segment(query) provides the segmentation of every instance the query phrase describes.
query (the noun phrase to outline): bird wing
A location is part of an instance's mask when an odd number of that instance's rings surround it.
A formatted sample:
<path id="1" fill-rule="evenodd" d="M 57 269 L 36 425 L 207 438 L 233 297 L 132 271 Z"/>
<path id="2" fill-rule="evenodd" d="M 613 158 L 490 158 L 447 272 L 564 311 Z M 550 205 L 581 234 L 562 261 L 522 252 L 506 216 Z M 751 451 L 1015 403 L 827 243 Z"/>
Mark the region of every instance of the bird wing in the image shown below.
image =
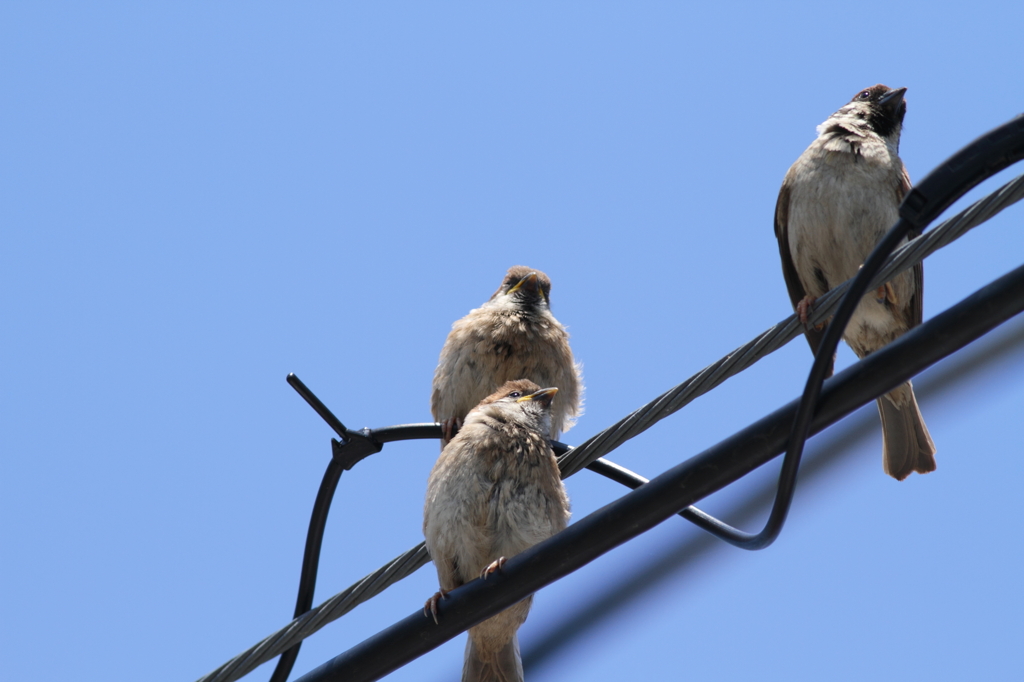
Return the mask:
<path id="1" fill-rule="evenodd" d="M 905 321 L 910 328 L 920 325 L 923 319 L 923 262 L 920 262 L 913 267 L 914 293 L 909 302 L 908 306 L 904 308 L 902 312 L 909 317 Z M 896 191 L 897 200 L 900 204 L 912 187 L 909 175 L 904 164 L 898 179 Z M 907 235 L 908 241 L 914 239 L 922 233 L 915 227 Z"/>
<path id="2" fill-rule="evenodd" d="M 800 279 L 791 254 L 789 245 L 788 230 L 790 195 L 790 187 L 788 178 L 783 182 L 776 205 L 774 229 L 778 241 L 783 273 L 792 305 L 794 310 L 807 293 Z M 825 333 L 812 327 L 804 330 L 805 335 L 812 350 L 816 354 Z M 830 377 L 833 371 L 830 367 L 828 374 Z"/>

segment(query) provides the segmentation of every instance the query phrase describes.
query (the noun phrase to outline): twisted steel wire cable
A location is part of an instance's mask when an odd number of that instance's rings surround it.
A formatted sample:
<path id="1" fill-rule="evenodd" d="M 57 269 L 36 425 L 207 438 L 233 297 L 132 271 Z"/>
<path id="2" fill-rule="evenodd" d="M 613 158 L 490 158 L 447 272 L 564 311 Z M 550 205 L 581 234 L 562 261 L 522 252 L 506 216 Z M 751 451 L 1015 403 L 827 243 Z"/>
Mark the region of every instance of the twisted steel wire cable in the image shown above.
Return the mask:
<path id="1" fill-rule="evenodd" d="M 794 314 L 747 343 L 576 447 L 558 459 L 563 478 L 571 476 L 663 419 L 780 348 L 803 333 L 803 326 Z M 263 663 L 269 661 L 320 629 L 414 572 L 430 561 L 424 545 L 420 544 L 406 552 L 201 678 L 196 682 L 232 682 L 241 678 Z M 886 265 L 872 281 L 869 287 L 876 287 L 995 216 L 1004 209 L 1024 198 L 1024 175 L 1015 178 L 955 216 L 900 248 L 887 260 Z M 811 325 L 823 322 L 833 314 L 850 283 L 846 282 L 818 299 L 810 318 Z"/>

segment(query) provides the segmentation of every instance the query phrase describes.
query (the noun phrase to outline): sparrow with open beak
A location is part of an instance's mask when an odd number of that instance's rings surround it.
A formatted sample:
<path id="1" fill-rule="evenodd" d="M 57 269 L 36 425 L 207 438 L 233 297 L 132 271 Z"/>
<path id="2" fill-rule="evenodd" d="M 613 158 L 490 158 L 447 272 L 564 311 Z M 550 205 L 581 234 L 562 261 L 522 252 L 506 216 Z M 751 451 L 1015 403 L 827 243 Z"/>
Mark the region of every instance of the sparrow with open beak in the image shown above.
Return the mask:
<path id="1" fill-rule="evenodd" d="M 542 272 L 522 266 L 515 266 L 509 269 L 500 287 L 485 303 L 454 323 L 441 352 L 433 381 L 431 408 L 434 418 L 444 425 L 443 447 L 469 411 L 508 380 L 529 379 L 540 385 L 557 385 L 560 390 L 551 407 L 551 438 L 557 439 L 563 431 L 568 430 L 582 410 L 582 380 L 580 368 L 574 361 L 566 330 L 550 312 L 550 279 Z"/>
<path id="2" fill-rule="evenodd" d="M 786 284 L 794 308 L 806 326 L 813 301 L 835 286 L 855 276 L 867 256 L 898 219 L 898 207 L 912 185 L 898 153 L 902 123 L 906 112 L 905 88 L 892 89 L 880 84 L 862 91 L 817 128 L 818 137 L 791 166 L 783 182 L 776 205 L 775 226 Z M 863 297 L 843 335 L 858 357 L 865 357 L 921 323 L 923 308 L 923 267 L 920 263 Z M 882 423 L 884 471 L 900 481 L 913 472 L 926 473 L 935 470 L 935 447 L 925 425 L 909 381 L 877 400 Z M 807 328 L 805 334 L 816 353 L 824 333 L 821 328 Z"/>
<path id="3" fill-rule="evenodd" d="M 437 618 L 438 601 L 450 591 L 478 577 L 483 578 L 500 569 L 505 560 L 564 529 L 570 516 L 569 502 L 548 437 L 552 421 L 551 408 L 558 388 L 540 388 L 529 380 L 509 381 L 469 412 L 461 429 L 443 450 L 430 474 L 424 512 L 425 543 L 438 573 L 440 591 L 427 601 L 425 611 Z M 516 632 L 526 618 L 532 602 L 532 595 L 470 629 L 462 680 L 468 682 L 524 680 Z"/>

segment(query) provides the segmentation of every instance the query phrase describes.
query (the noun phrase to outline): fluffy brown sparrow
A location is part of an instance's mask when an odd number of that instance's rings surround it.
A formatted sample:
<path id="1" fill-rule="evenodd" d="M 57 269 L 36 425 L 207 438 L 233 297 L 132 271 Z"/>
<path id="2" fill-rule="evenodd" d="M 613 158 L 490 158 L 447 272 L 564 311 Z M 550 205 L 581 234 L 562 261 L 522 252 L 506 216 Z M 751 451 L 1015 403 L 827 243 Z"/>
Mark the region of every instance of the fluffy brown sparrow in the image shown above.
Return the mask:
<path id="1" fill-rule="evenodd" d="M 557 439 L 563 431 L 568 430 L 582 410 L 582 381 L 580 367 L 574 363 L 567 332 L 549 311 L 551 280 L 542 272 L 522 266 L 515 266 L 509 269 L 500 287 L 485 303 L 454 323 L 441 352 L 433 381 L 431 408 L 434 418 L 444 425 L 445 431 L 442 447 L 470 410 L 508 380 L 529 379 L 543 386 L 559 386 L 559 391 L 551 407 L 551 438 Z"/>
<path id="2" fill-rule="evenodd" d="M 862 91 L 817 128 L 818 137 L 793 164 L 784 178 L 776 207 L 775 224 L 785 280 L 794 308 L 806 326 L 808 313 L 816 298 L 855 275 L 869 253 L 898 219 L 898 207 L 911 185 L 898 151 L 902 124 L 906 111 L 905 88 L 894 89 L 879 84 Z M 843 335 L 858 357 L 864 357 L 921 323 L 923 307 L 923 267 L 920 263 L 863 298 Z M 877 399 L 883 430 L 883 460 L 885 472 L 900 481 L 914 471 L 925 473 L 935 470 L 935 447 L 922 418 L 910 381 Z M 812 349 L 816 353 L 824 333 L 821 328 L 807 328 L 805 333 Z"/>
<path id="3" fill-rule="evenodd" d="M 471 580 L 498 571 L 508 558 L 564 529 L 570 516 L 569 502 L 548 437 L 551 426 L 551 406 L 558 388 L 540 388 L 529 380 L 509 381 L 469 412 L 461 429 L 443 450 L 430 475 L 424 511 L 424 532 L 427 548 L 438 573 L 440 591 L 427 601 L 426 608 L 437 620 L 437 603 L 446 593 Z M 516 632 L 528 615 L 533 595 L 470 629 L 462 680 L 468 682 L 524 680 Z"/>

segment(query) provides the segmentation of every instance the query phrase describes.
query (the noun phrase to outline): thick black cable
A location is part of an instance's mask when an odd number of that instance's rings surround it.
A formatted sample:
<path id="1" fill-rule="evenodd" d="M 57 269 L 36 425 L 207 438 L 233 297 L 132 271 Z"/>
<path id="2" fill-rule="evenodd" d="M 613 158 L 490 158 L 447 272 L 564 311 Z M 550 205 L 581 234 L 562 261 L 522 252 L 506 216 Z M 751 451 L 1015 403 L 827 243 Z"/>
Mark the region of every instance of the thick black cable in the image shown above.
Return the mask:
<path id="1" fill-rule="evenodd" d="M 770 546 L 782 530 L 791 505 L 800 462 L 822 386 L 830 370 L 840 340 L 858 304 L 866 293 L 872 278 L 881 270 L 886 260 L 912 230 L 921 233 L 927 225 L 967 192 L 986 179 L 1024 158 L 1024 113 L 973 141 L 934 170 L 909 192 L 900 207 L 900 218 L 871 253 L 849 287 L 827 327 L 817 352 L 794 419 L 788 448 L 782 463 L 777 494 L 767 521 L 760 532 L 753 534 L 737 529 L 697 509 L 688 518 L 703 529 L 721 539 L 743 549 L 758 550 Z"/>
<path id="2" fill-rule="evenodd" d="M 761 532 L 752 534 L 736 529 L 693 506 L 678 513 L 708 532 L 740 548 L 754 550 L 766 548 L 777 538 L 785 522 L 792 500 L 799 466 L 815 406 L 843 330 L 873 277 L 882 267 L 886 259 L 913 228 L 919 232 L 961 196 L 979 183 L 1024 157 L 1024 116 L 1019 116 L 970 144 L 936 169 L 909 193 L 900 209 L 901 219 L 874 250 L 851 285 L 830 324 L 817 354 L 794 420 L 790 444 L 783 461 L 776 498 L 767 522 Z M 348 469 L 365 456 L 381 450 L 383 442 L 416 438 L 437 438 L 436 424 L 407 425 L 374 431 L 350 432 L 295 375 L 291 374 L 287 380 L 344 440 L 332 442 L 337 456 L 346 445 L 345 460 L 332 459 L 318 493 L 308 532 L 295 614 L 296 618 L 311 608 L 322 538 L 327 514 L 342 468 Z M 634 489 L 647 481 L 608 460 L 599 459 L 586 467 Z M 297 656 L 300 643 L 281 656 L 271 682 L 285 682 Z M 370 447 L 352 448 L 355 439 L 364 439 Z"/>
<path id="3" fill-rule="evenodd" d="M 380 451 L 384 443 L 401 440 L 440 437 L 440 425 L 433 423 L 402 425 L 373 430 L 349 431 L 293 373 L 287 380 L 342 439 L 332 441 L 333 457 L 324 476 L 310 520 L 295 613 L 296 619 L 311 609 L 320 551 L 328 511 L 342 470 L 350 468 L 364 457 Z M 1022 117 L 1018 117 L 963 150 L 934 172 L 910 194 L 901 209 L 901 215 L 912 216 L 916 222 L 931 220 L 958 198 L 942 193 L 951 190 L 965 192 L 986 177 L 1020 158 Z M 795 457 L 787 456 L 774 508 L 774 536 L 765 542 L 763 538 L 773 524 L 772 515 L 761 534 L 754 536 L 735 529 L 693 507 L 682 510 L 679 514 L 719 538 L 748 549 L 757 549 L 768 545 L 778 534 L 790 502 L 800 454 Z M 645 479 L 607 460 L 599 459 L 585 466 L 633 489 L 645 483 Z M 285 682 L 300 648 L 297 644 L 282 655 L 270 682 Z M 556 454 L 562 455 L 572 448 L 561 443 L 553 442 Z M 897 244 L 903 237 L 894 237 L 892 242 Z M 940 197 L 930 201 L 927 197 Z M 785 466 L 791 460 L 792 467 Z"/>
<path id="4" fill-rule="evenodd" d="M 451 592 L 439 607 L 440 625 L 420 610 L 301 677 L 299 682 L 363 682 L 379 678 L 620 545 L 654 527 L 682 509 L 719 490 L 786 451 L 799 401 L 794 401 L 698 455 L 687 460 L 572 525 L 560 533 L 509 559 L 502 571 L 485 580 L 475 580 Z M 823 389 L 810 429 L 814 434 L 906 381 L 923 370 L 1024 310 L 1024 265 L 992 283 L 832 378 Z"/>
<path id="5" fill-rule="evenodd" d="M 696 587 L 689 577 L 697 567 L 697 558 L 710 556 L 720 543 L 712 534 L 682 534 L 660 546 L 657 551 L 637 559 L 626 573 L 618 576 L 602 576 L 601 584 L 588 588 L 587 599 L 569 604 L 522 643 L 522 662 L 527 679 L 577 644 L 585 641 L 609 622 L 614 622 L 630 603 L 656 593 L 670 581 L 674 591 L 682 584 L 687 591 Z M 971 383 L 987 374 L 991 381 L 993 369 L 1018 363 L 1024 367 L 1024 316 L 1019 316 L 914 378 L 915 392 L 927 402 L 940 404 L 959 394 Z M 861 409 L 818 436 L 813 448 L 815 455 L 804 459 L 800 473 L 800 484 L 804 492 L 817 478 L 819 482 L 843 463 L 848 464 L 862 454 L 878 429 L 877 411 Z M 727 515 L 753 524 L 765 516 L 776 497 L 776 481 L 764 481 L 731 505 Z"/>

